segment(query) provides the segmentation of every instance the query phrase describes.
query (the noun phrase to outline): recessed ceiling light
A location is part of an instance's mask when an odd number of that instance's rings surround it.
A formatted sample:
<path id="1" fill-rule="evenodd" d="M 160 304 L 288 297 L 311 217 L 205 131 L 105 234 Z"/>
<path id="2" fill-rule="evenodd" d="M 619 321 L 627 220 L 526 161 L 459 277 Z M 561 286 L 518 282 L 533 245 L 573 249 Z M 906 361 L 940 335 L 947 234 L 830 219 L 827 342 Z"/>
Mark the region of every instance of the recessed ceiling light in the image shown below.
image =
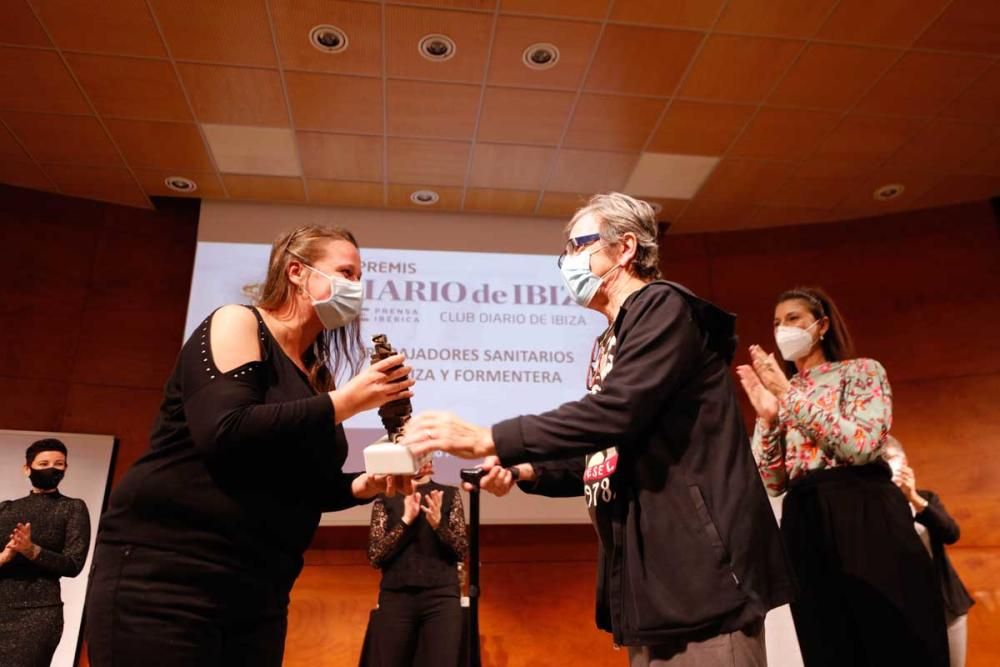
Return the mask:
<path id="1" fill-rule="evenodd" d="M 429 206 L 439 202 L 439 197 L 438 193 L 432 190 L 417 190 L 410 194 L 410 200 L 415 204 L 422 206 Z"/>
<path id="2" fill-rule="evenodd" d="M 310 43 L 317 49 L 326 53 L 338 53 L 343 51 L 347 48 L 349 41 L 346 33 L 338 27 L 328 24 L 316 25 L 310 32 L 309 37 Z"/>
<path id="3" fill-rule="evenodd" d="M 190 193 L 197 190 L 197 184 L 192 180 L 185 177 L 177 176 L 170 176 L 164 179 L 164 182 L 167 188 L 174 191 L 184 193 Z"/>
<path id="4" fill-rule="evenodd" d="M 441 34 L 430 34 L 422 37 L 418 44 L 418 50 L 422 57 L 433 62 L 440 62 L 448 60 L 454 56 L 457 49 L 455 42 L 448 36 Z"/>
<path id="5" fill-rule="evenodd" d="M 878 201 L 887 201 L 899 197 L 905 190 L 905 186 L 901 184 L 887 184 L 876 189 L 873 194 L 873 198 Z"/>
<path id="6" fill-rule="evenodd" d="M 544 70 L 554 67 L 558 62 L 560 53 L 558 48 L 554 45 L 550 43 L 537 43 L 527 47 L 523 53 L 522 60 L 527 67 L 537 70 Z"/>

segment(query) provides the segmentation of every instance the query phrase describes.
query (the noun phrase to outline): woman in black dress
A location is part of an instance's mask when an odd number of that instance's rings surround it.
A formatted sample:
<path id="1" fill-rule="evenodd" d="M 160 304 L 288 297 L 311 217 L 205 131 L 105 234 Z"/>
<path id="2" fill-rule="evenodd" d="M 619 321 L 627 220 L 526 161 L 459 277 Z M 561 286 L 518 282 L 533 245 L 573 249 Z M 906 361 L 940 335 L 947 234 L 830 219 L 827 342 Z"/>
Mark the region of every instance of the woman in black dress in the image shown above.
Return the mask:
<path id="1" fill-rule="evenodd" d="M 900 490 L 912 509 L 915 529 L 921 541 L 933 560 L 944 603 L 945 617 L 947 628 L 949 655 L 949 667 L 965 667 L 968 639 L 967 614 L 974 602 L 950 561 L 945 546 L 955 544 L 960 538 L 960 526 L 949 513 L 940 498 L 933 490 L 917 488 L 914 474 L 901 443 L 890 435 L 883 454 L 893 473 L 893 481 Z"/>
<path id="2" fill-rule="evenodd" d="M 272 247 L 267 274 L 255 306 L 228 305 L 217 310 L 200 325 L 184 345 L 167 385 L 148 451 L 118 483 L 101 522 L 88 600 L 86 633 L 91 665 L 195 666 L 278 666 L 282 662 L 289 595 L 322 512 L 348 508 L 410 482 L 341 471 L 348 447 L 341 423 L 352 415 L 413 394 L 402 354 L 393 356 L 358 372 L 363 355 L 358 319 L 362 300 L 361 265 L 358 245 L 348 230 L 305 226 L 278 238 Z M 333 383 L 343 369 L 357 374 L 336 388 Z"/>
<path id="3" fill-rule="evenodd" d="M 456 487 L 437 484 L 428 474 L 414 480 L 414 494 L 405 497 L 377 498 L 373 506 L 367 554 L 373 566 L 382 570 L 378 611 L 373 617 L 374 630 L 369 663 L 372 667 L 409 667 L 414 666 L 457 667 L 462 639 L 462 618 L 457 564 L 463 561 L 467 552 L 466 526 L 461 497 Z"/>
<path id="4" fill-rule="evenodd" d="M 82 500 L 65 497 L 57 489 L 67 469 L 67 448 L 60 440 L 49 438 L 34 442 L 26 450 L 25 476 L 29 478 L 32 488 L 26 497 L 0 503 L 0 535 L 8 539 L 0 555 L 0 665 L 7 667 L 48 667 L 62 636 L 63 618 L 60 577 L 76 577 L 84 567 L 90 543 L 90 520 L 86 504 Z"/>

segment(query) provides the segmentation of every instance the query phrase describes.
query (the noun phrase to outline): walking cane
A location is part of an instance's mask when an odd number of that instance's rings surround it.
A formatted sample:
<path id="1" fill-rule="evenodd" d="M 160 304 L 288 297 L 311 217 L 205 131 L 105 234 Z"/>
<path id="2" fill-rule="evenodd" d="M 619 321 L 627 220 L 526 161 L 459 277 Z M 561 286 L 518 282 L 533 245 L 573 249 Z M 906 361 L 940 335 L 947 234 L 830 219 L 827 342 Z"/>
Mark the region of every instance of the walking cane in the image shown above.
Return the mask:
<path id="1" fill-rule="evenodd" d="M 469 617 L 467 650 L 465 666 L 470 667 L 481 667 L 478 603 L 480 594 L 479 581 L 480 562 L 479 557 L 480 490 L 480 479 L 487 473 L 479 467 L 460 470 L 461 481 L 471 484 L 470 499 L 469 546 L 469 570 L 468 577 Z"/>

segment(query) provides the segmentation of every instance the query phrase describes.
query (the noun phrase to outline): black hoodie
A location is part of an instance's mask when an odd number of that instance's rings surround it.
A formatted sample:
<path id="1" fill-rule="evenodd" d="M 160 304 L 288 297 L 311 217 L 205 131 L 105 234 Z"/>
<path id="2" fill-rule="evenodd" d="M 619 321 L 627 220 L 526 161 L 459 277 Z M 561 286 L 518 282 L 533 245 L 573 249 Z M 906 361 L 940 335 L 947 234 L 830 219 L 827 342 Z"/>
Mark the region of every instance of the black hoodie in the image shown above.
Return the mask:
<path id="1" fill-rule="evenodd" d="M 587 497 L 600 539 L 596 623 L 621 645 L 640 646 L 679 640 L 699 641 L 721 633 L 735 631 L 761 621 L 768 610 L 789 601 L 793 589 L 777 525 L 751 454 L 729 368 L 736 345 L 734 317 L 672 282 L 654 281 L 628 297 L 613 324 L 615 343 L 613 364 L 596 392 L 541 415 L 519 417 L 496 424 L 492 434 L 503 465 L 537 461 L 538 482 L 521 484 L 526 491 L 553 496 L 584 495 L 584 457 L 613 448 L 617 458 L 603 488 L 588 490 Z M 596 479 L 592 464 L 587 482 Z"/>

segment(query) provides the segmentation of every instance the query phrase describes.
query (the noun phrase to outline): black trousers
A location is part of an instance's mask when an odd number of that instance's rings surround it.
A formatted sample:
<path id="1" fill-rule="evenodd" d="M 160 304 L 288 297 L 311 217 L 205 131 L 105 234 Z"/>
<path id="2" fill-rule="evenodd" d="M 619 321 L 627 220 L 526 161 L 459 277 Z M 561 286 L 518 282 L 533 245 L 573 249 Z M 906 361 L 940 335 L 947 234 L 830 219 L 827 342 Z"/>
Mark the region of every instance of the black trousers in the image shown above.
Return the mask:
<path id="1" fill-rule="evenodd" d="M 435 588 L 408 588 L 380 591 L 378 611 L 373 615 L 374 628 L 371 657 L 372 667 L 410 667 L 418 665 L 432 665 L 436 667 L 457 667 L 459 663 L 463 618 L 457 585 Z"/>
<path id="2" fill-rule="evenodd" d="M 64 621 L 62 606 L 52 606 L 20 608 L 0 606 L 0 664 L 4 667 L 48 667 L 61 639 Z"/>
<path id="3" fill-rule="evenodd" d="M 901 492 L 892 484 L 887 466 L 875 464 L 819 470 L 793 482 L 783 503 L 781 530 L 801 590 L 790 606 L 805 667 L 883 667 L 890 664 L 911 667 L 948 667 L 948 652 L 944 611 L 939 586 L 931 560 L 912 527 L 912 514 Z"/>
<path id="4" fill-rule="evenodd" d="M 268 582 L 240 575 L 219 566 L 172 553 L 148 548 L 98 544 L 91 573 L 86 609 L 85 628 L 90 665 L 97 667 L 281 667 L 287 623 L 288 593 L 270 590 Z"/>

